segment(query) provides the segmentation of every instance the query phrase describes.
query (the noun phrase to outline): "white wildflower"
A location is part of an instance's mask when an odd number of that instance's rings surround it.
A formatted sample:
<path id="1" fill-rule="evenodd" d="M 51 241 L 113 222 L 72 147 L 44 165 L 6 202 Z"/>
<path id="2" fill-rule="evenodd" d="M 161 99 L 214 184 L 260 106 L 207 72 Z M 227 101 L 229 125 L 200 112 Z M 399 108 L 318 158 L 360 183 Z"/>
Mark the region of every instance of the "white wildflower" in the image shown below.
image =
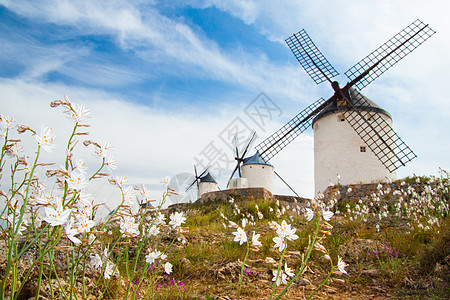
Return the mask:
<path id="1" fill-rule="evenodd" d="M 156 236 L 160 233 L 160 229 L 157 225 L 153 224 L 150 228 L 149 230 L 149 234 L 152 236 Z"/>
<path id="2" fill-rule="evenodd" d="M 169 184 L 170 180 L 170 176 L 166 176 L 162 178 L 161 183 L 162 183 L 167 186 Z"/>
<path id="3" fill-rule="evenodd" d="M 288 267 L 286 262 L 285 265 L 285 272 L 287 276 L 291 277 L 295 276 L 294 270 Z"/>
<path id="4" fill-rule="evenodd" d="M 331 221 L 329 220 L 333 217 L 334 213 L 330 211 L 327 211 L 323 210 L 322 213 L 322 215 L 325 221 Z"/>
<path id="5" fill-rule="evenodd" d="M 105 158 L 107 154 L 108 150 L 112 149 L 112 144 L 110 142 L 106 142 L 101 146 L 96 148 L 95 152 L 94 150 L 94 155 L 98 156 L 102 158 Z"/>
<path id="6" fill-rule="evenodd" d="M 41 134 L 35 136 L 36 141 L 37 141 L 39 146 L 43 149 L 48 152 L 52 152 L 52 149 L 56 146 L 53 144 L 55 137 L 55 135 L 52 129 L 52 128 L 47 127 L 43 127 L 42 129 L 41 127 Z"/>
<path id="7" fill-rule="evenodd" d="M 6 129 L 10 129 L 16 127 L 17 125 L 15 118 L 13 117 L 8 116 L 0 115 L 0 125 Z"/>
<path id="8" fill-rule="evenodd" d="M 81 242 L 75 235 L 80 233 L 77 229 L 73 228 L 74 222 L 72 218 L 71 218 L 69 222 L 68 221 L 65 227 L 65 231 L 67 238 L 75 244 L 80 244 Z"/>
<path id="9" fill-rule="evenodd" d="M 262 244 L 259 240 L 260 236 L 260 234 L 255 234 L 255 232 L 253 232 L 252 240 L 251 245 L 252 246 L 257 248 L 262 246 Z"/>
<path id="10" fill-rule="evenodd" d="M 308 222 L 312 220 L 314 216 L 314 211 L 309 208 L 306 208 L 306 218 Z"/>
<path id="11" fill-rule="evenodd" d="M 85 174 L 86 174 L 87 166 L 87 164 L 82 160 L 84 159 L 77 159 L 75 167 L 75 169 L 79 171 L 80 173 Z"/>
<path id="12" fill-rule="evenodd" d="M 134 237 L 138 235 L 139 235 L 139 224 L 137 223 L 135 223 L 135 221 L 134 217 L 129 216 L 125 216 L 120 222 L 120 231 L 123 235 L 124 236 L 128 235 Z"/>
<path id="13" fill-rule="evenodd" d="M 82 189 L 86 187 L 88 184 L 84 181 L 85 179 L 85 175 L 82 173 L 76 170 L 75 170 L 70 173 L 70 177 L 65 179 L 67 183 L 69 188 L 72 189 L 77 190 L 77 191 Z"/>
<path id="14" fill-rule="evenodd" d="M 165 216 L 165 215 L 160 212 L 158 212 L 158 216 L 157 214 L 155 221 L 155 225 L 160 225 L 165 224 L 166 217 Z"/>
<path id="15" fill-rule="evenodd" d="M 295 228 L 291 228 L 291 226 L 292 225 L 288 224 L 284 219 L 276 232 L 281 238 L 285 238 L 284 237 L 291 241 L 294 240 L 298 239 L 298 236 L 295 234 L 296 230 Z"/>
<path id="16" fill-rule="evenodd" d="M 340 272 L 347 274 L 345 273 L 347 273 L 345 269 L 344 268 L 348 266 L 342 259 L 342 258 L 338 256 L 338 262 L 337 266 Z"/>
<path id="17" fill-rule="evenodd" d="M 167 262 L 164 265 L 164 269 L 166 274 L 171 274 L 172 272 L 172 267 L 173 267 L 171 263 Z"/>
<path id="18" fill-rule="evenodd" d="M 275 242 L 275 246 L 273 247 L 278 248 L 279 248 L 280 253 L 281 252 L 285 249 L 286 245 L 285 239 L 278 236 L 276 237 L 274 237 L 273 240 Z"/>
<path id="19" fill-rule="evenodd" d="M 102 259 L 99 254 L 95 254 L 90 256 L 90 264 L 93 268 L 98 269 L 100 269 L 102 267 L 103 263 Z"/>
<path id="20" fill-rule="evenodd" d="M 145 256 L 146 260 L 147 263 L 152 264 L 158 259 L 162 259 L 162 260 L 166 259 L 167 255 L 163 254 L 158 250 L 155 250 L 149 253 L 149 254 Z"/>
<path id="21" fill-rule="evenodd" d="M 116 163 L 116 159 L 115 161 L 111 155 L 109 155 L 107 159 L 105 161 L 105 165 L 111 172 L 117 168 Z"/>
<path id="22" fill-rule="evenodd" d="M 237 242 L 239 242 L 241 246 L 244 242 L 247 242 L 247 236 L 245 232 L 242 228 L 238 227 L 236 232 L 233 232 L 233 235 L 235 235 L 234 241 Z"/>
<path id="23" fill-rule="evenodd" d="M 170 217 L 169 217 L 171 221 L 169 223 L 173 228 L 180 227 L 182 223 L 184 223 L 186 219 L 183 215 L 183 213 L 176 212 L 172 214 L 171 213 Z"/>
<path id="24" fill-rule="evenodd" d="M 60 204 L 54 208 L 50 206 L 44 208 L 46 216 L 42 219 L 51 225 L 51 226 L 55 226 L 64 224 L 68 219 L 71 212 L 71 209 L 63 209 L 62 204 Z"/>
<path id="25" fill-rule="evenodd" d="M 109 279 L 115 274 L 116 268 L 115 264 L 108 260 L 106 264 L 106 266 L 104 272 L 104 277 L 105 279 Z"/>
<path id="26" fill-rule="evenodd" d="M 88 116 L 90 114 L 90 110 L 83 104 L 72 104 L 73 110 L 69 110 L 68 113 L 73 120 L 78 123 Z"/>
<path id="27" fill-rule="evenodd" d="M 276 285 L 279 286 L 281 284 L 287 284 L 287 276 L 283 271 L 282 273 L 281 269 L 279 273 L 278 270 L 273 270 L 273 276 L 274 276 L 272 280 L 273 281 L 275 282 L 276 280 Z"/>

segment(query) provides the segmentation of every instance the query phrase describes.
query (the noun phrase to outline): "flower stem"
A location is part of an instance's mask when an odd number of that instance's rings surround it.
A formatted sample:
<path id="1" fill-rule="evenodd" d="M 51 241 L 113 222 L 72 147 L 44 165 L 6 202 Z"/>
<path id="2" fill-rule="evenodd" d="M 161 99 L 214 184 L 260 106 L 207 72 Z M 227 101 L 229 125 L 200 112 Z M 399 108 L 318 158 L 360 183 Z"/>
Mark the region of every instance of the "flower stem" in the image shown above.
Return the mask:
<path id="1" fill-rule="evenodd" d="M 292 284 L 303 272 L 306 267 L 307 263 L 314 248 L 314 245 L 317 239 L 321 224 L 321 220 L 322 219 L 318 218 L 316 229 L 314 233 L 313 241 L 309 247 L 306 257 L 305 261 L 303 262 L 301 267 L 299 271 L 289 282 L 280 294 L 275 298 L 276 300 L 281 298 L 287 291 Z"/>
<path id="2" fill-rule="evenodd" d="M 250 245 L 247 240 L 247 247 L 246 254 L 244 258 L 243 262 L 241 266 L 240 276 L 239 281 L 238 294 L 237 298 L 238 300 L 240 299 L 240 295 L 243 278 L 243 275 L 245 264 L 246 261 L 249 253 L 250 247 Z"/>
<path id="3" fill-rule="evenodd" d="M 283 250 L 282 254 L 278 263 L 277 275 L 275 279 L 275 281 L 272 288 L 272 291 L 270 299 L 272 299 L 276 289 L 279 276 L 281 276 L 282 261 L 283 261 L 287 247 L 287 243 L 285 246 Z M 278 299 L 277 297 L 276 299 Z M 286 240 L 285 242 L 286 243 Z"/>

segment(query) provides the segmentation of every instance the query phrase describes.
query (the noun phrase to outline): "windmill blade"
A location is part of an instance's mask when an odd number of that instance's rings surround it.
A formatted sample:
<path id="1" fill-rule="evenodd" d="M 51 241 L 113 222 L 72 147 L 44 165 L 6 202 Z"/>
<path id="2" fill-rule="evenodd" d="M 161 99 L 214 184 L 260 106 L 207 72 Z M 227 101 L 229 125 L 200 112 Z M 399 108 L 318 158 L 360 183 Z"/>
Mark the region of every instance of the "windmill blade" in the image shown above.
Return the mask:
<path id="1" fill-rule="evenodd" d="M 240 160 L 239 152 L 238 143 L 239 145 L 238 141 L 237 132 L 236 134 L 233 138 L 233 141 L 235 149 L 235 159 L 237 162 L 237 167 L 236 167 L 239 172 L 239 177 L 241 177 L 241 173 L 239 167 L 239 162 L 240 164 L 239 158 Z M 229 182 L 233 176 L 236 170 L 236 168 L 232 173 L 232 174 L 229 181 L 228 180 L 228 184 Z"/>
<path id="2" fill-rule="evenodd" d="M 200 173 L 201 174 L 196 177 L 199 179 L 200 179 L 209 171 L 210 167 L 211 166 L 208 166 Z"/>
<path id="3" fill-rule="evenodd" d="M 253 130 L 248 137 L 244 145 L 245 145 L 245 147 L 242 152 L 242 155 L 240 156 L 241 160 L 244 158 L 247 153 L 249 148 L 254 141 L 256 137 L 256 132 L 257 131 Z"/>
<path id="4" fill-rule="evenodd" d="M 199 183 L 198 182 L 199 176 L 197 174 L 197 170 L 195 164 L 194 165 L 195 177 L 195 181 L 197 184 L 197 189 L 199 187 Z"/>
<path id="5" fill-rule="evenodd" d="M 249 148 L 253 142 L 256 137 L 256 132 L 257 131 L 253 130 L 248 137 L 244 145 L 244 148 L 242 152 L 242 155 L 237 157 L 238 162 L 238 166 L 237 166 L 239 174 L 239 177 L 241 177 L 241 173 L 240 162 L 241 164 L 244 160 L 244 158 L 247 153 Z"/>
<path id="6" fill-rule="evenodd" d="M 234 134 L 233 141 L 233 145 L 235 149 L 235 154 L 236 156 L 234 157 L 239 157 L 239 151 L 238 146 L 239 146 L 237 134 L 235 136 Z"/>
<path id="7" fill-rule="evenodd" d="M 300 134 L 310 127 L 314 116 L 320 112 L 325 106 L 335 99 L 335 95 L 326 101 L 322 98 L 318 99 L 293 118 L 286 124 L 270 136 L 255 147 L 257 151 L 265 162 L 267 162 Z"/>
<path id="8" fill-rule="evenodd" d="M 367 99 L 355 89 L 349 89 L 350 100 L 349 103 L 353 102 L 351 110 L 347 110 L 344 114 L 347 121 L 364 142 L 381 162 L 391 173 L 400 167 L 403 166 L 417 156 L 394 131 L 391 126 L 380 114 L 365 110 L 358 109 L 358 106 L 365 107 L 373 107 Z"/>
<path id="9" fill-rule="evenodd" d="M 285 40 L 294 55 L 311 78 L 318 84 L 324 81 L 329 81 L 331 84 L 331 79 L 339 74 L 332 66 L 316 46 L 304 29 L 291 36 Z"/>
<path id="10" fill-rule="evenodd" d="M 197 170 L 195 164 L 194 167 L 195 178 L 188 186 L 185 191 L 187 192 L 190 188 L 191 189 L 194 184 L 198 185 L 197 186 L 198 189 L 199 187 L 199 180 L 210 168 L 210 166 L 207 166 L 198 176 Z"/>
<path id="11" fill-rule="evenodd" d="M 392 66 L 419 46 L 434 34 L 435 34 L 435 31 L 421 21 L 417 19 L 381 46 L 348 70 L 345 74 L 354 84 L 357 89 L 361 90 L 377 78 Z"/>
<path id="12" fill-rule="evenodd" d="M 231 174 L 231 175 L 228 181 L 227 186 L 228 187 L 230 182 L 234 175 L 236 171 L 240 169 L 240 163 L 238 162 L 235 168 Z M 239 170 L 239 174 L 240 176 L 240 172 Z"/>
<path id="13" fill-rule="evenodd" d="M 235 150 L 236 154 L 235 159 L 237 162 L 237 167 L 236 167 L 239 173 L 239 177 L 241 177 L 241 174 L 239 166 L 240 164 L 240 160 L 238 147 L 236 145 Z M 235 171 L 237 170 L 235 168 L 235 170 L 232 174 L 231 176 L 233 176 Z"/>
<path id="14" fill-rule="evenodd" d="M 198 185 L 198 180 L 197 178 L 190 183 L 192 184 L 189 184 L 187 188 L 185 190 L 186 192 L 190 190 L 194 184 L 195 184 L 197 183 Z"/>

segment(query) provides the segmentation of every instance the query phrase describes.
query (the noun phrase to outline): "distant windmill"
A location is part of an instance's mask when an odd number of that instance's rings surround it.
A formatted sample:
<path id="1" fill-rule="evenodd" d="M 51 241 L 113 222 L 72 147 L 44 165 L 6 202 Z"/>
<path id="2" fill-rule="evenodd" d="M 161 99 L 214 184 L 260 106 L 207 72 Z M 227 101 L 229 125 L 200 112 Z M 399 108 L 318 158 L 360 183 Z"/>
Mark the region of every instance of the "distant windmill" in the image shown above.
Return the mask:
<path id="1" fill-rule="evenodd" d="M 231 174 L 226 187 L 237 188 L 243 188 L 248 187 L 248 183 L 246 178 L 242 178 L 241 169 L 241 164 L 244 164 L 245 156 L 256 137 L 256 132 L 252 131 L 245 142 L 244 142 L 243 146 L 241 150 L 239 150 L 239 142 L 237 136 L 234 136 L 233 141 L 234 142 L 235 154 L 236 166 Z M 238 179 L 232 179 L 236 172 L 238 172 Z"/>
<path id="2" fill-rule="evenodd" d="M 216 181 L 214 179 L 209 172 L 209 167 L 205 168 L 198 176 L 197 170 L 195 165 L 194 164 L 195 179 L 190 183 L 186 189 L 186 193 L 188 191 L 195 185 L 197 186 L 197 199 L 201 197 L 204 193 L 216 191 L 218 190 L 218 185 Z"/>
<path id="3" fill-rule="evenodd" d="M 343 184 L 389 180 L 395 178 L 395 170 L 417 157 L 414 153 L 392 129 L 392 120 L 389 114 L 360 93 L 359 91 L 416 48 L 436 32 L 418 19 L 344 73 L 351 80 L 343 87 L 331 79 L 339 74 L 322 54 L 304 29 L 285 40 L 296 58 L 312 79 L 318 84 L 324 81 L 329 81 L 335 93 L 327 100 L 320 98 L 298 114 L 285 125 L 258 145 L 256 149 L 266 163 L 299 135 L 312 125 L 314 130 L 315 187 L 316 193 L 323 192 L 332 178 L 339 174 Z"/>

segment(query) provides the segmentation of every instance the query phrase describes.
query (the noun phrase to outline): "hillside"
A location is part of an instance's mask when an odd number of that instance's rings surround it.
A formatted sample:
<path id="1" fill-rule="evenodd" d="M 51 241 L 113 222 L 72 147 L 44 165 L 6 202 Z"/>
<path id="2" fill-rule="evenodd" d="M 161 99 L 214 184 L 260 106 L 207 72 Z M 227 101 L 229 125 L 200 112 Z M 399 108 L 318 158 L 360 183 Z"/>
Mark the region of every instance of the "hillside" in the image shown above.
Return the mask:
<path id="1" fill-rule="evenodd" d="M 432 212 L 413 220 L 424 212 L 420 200 L 429 201 L 428 195 L 441 199 L 432 203 L 438 208 L 433 213 L 441 213 L 438 203 L 444 203 L 448 210 L 448 186 L 442 186 L 425 178 L 419 179 L 414 178 L 392 184 L 374 185 L 334 186 L 327 191 L 327 197 L 318 202 L 318 206 L 333 210 L 336 214 L 329 223 L 333 226 L 330 236 L 324 237 L 323 244 L 332 258 L 341 256 L 348 265 L 346 274 L 336 274 L 316 293 L 315 298 L 332 299 L 382 299 L 401 298 L 422 299 L 427 298 L 444 299 L 449 297 L 450 245 L 449 219 L 441 215 L 438 226 L 426 228 L 421 226 L 425 216 L 431 218 Z M 199 299 L 235 299 L 241 263 L 245 255 L 245 246 L 233 241 L 232 228 L 224 229 L 230 220 L 239 224 L 242 218 L 247 218 L 251 224 L 245 226 L 248 237 L 254 231 L 261 234 L 262 246 L 258 252 L 251 252 L 246 262 L 242 286 L 242 299 L 268 299 L 272 291 L 272 270 L 277 266 L 266 262 L 268 256 L 278 261 L 281 252 L 274 250 L 272 238 L 276 235 L 269 225 L 270 221 L 286 220 L 296 228 L 299 238 L 290 245 L 285 257 L 291 268 L 301 268 L 301 254 L 307 251 L 309 235 L 313 233 L 313 225 L 305 220 L 303 207 L 307 204 L 267 199 L 263 201 L 249 197 L 234 197 L 232 203 L 214 200 L 173 208 L 185 212 L 188 217 L 186 224 L 191 230 L 185 236 L 188 243 L 183 249 L 175 252 L 179 257 L 180 279 L 184 277 L 186 285 L 191 285 Z M 319 287 L 330 270 L 330 265 L 320 251 L 314 251 L 305 273 L 295 280 L 285 298 L 290 299 L 301 299 L 310 295 Z M 400 203 L 399 210 L 410 211 L 412 218 L 407 218 L 393 208 Z M 260 220 L 257 216 L 259 211 L 265 216 Z"/>
<path id="2" fill-rule="evenodd" d="M 273 295 L 274 300 L 289 285 L 282 299 L 303 299 L 311 296 L 317 299 L 448 299 L 450 295 L 449 285 L 450 263 L 450 234 L 448 177 L 437 178 L 411 178 L 391 184 L 360 185 L 331 187 L 323 198 L 314 200 L 272 197 L 265 192 L 263 198 L 257 194 L 229 193 L 224 197 L 205 198 L 195 203 L 171 206 L 166 210 L 147 209 L 134 216 L 140 225 L 126 225 L 123 221 L 127 216 L 118 214 L 85 235 L 80 246 L 74 245 L 59 234 L 57 240 L 49 239 L 55 233 L 48 230 L 40 236 L 41 242 L 33 244 L 26 241 L 34 240 L 34 232 L 23 235 L 18 245 L 20 255 L 18 273 L 6 280 L 6 297 L 15 277 L 17 287 L 15 299 L 157 299 L 268 299 Z M 4 275 L 7 265 L 7 248 L 2 240 L 0 270 Z M 278 267 L 281 281 L 279 286 L 273 286 Z M 49 249 L 44 246 L 53 244 Z"/>

